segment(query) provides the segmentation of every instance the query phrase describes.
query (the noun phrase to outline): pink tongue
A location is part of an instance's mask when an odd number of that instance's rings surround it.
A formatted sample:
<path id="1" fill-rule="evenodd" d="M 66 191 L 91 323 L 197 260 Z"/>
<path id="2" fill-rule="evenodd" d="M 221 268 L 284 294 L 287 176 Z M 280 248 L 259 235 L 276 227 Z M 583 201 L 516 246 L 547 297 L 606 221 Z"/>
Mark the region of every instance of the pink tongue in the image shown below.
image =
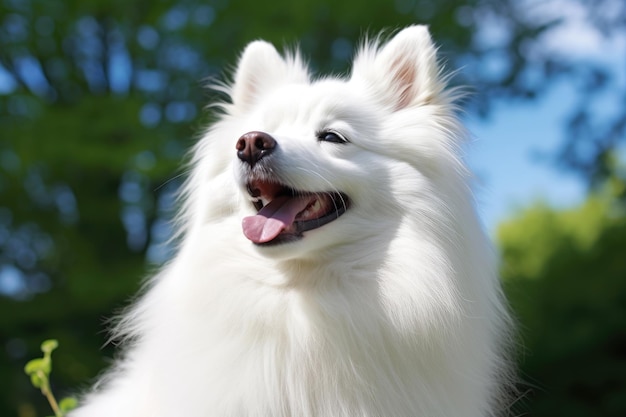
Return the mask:
<path id="1" fill-rule="evenodd" d="M 292 225 L 298 213 L 304 210 L 312 200 L 312 196 L 296 197 L 289 197 L 285 196 L 274 199 L 265 206 L 254 216 L 245 217 L 242 222 L 242 226 L 244 234 L 248 239 L 255 243 L 264 243 L 272 240 L 278 236 L 282 231 Z"/>

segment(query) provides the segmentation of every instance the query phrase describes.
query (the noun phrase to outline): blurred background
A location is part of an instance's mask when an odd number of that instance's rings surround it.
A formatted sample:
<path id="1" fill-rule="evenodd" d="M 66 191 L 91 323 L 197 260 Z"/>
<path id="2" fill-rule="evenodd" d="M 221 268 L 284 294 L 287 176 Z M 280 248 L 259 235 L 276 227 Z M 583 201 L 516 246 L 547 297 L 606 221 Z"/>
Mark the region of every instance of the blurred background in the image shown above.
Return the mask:
<path id="1" fill-rule="evenodd" d="M 53 388 L 60 397 L 87 386 L 114 354 L 106 344 L 105 321 L 127 304 L 145 275 L 172 255 L 164 243 L 172 233 L 168 222 L 176 208 L 174 194 L 184 177 L 185 152 L 213 116 L 204 107 L 217 97 L 205 87 L 211 79 L 227 79 L 243 46 L 261 37 L 282 47 L 298 44 L 316 72 L 347 73 L 353 49 L 362 35 L 422 22 L 429 25 L 448 69 L 459 69 L 453 83 L 470 86 L 471 98 L 464 103 L 464 117 L 473 134 L 465 156 L 477 173 L 478 207 L 501 255 L 502 280 L 519 322 L 518 353 L 521 397 L 512 405 L 515 416 L 626 416 L 626 3 L 622 0 L 334 0 L 273 0 L 269 2 L 246 0 L 0 0 L 0 416 L 49 416 L 49 409 L 23 372 L 25 361 L 40 355 L 39 344 L 46 338 L 58 338 L 61 347 L 54 354 Z"/>

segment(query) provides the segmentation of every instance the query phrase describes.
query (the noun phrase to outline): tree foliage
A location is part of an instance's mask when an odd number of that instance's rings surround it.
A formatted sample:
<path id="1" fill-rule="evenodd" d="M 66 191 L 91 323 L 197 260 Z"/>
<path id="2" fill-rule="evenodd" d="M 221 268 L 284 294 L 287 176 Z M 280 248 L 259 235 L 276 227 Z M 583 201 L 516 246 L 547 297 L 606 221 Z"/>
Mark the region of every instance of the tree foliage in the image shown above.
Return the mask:
<path id="1" fill-rule="evenodd" d="M 518 414 L 537 416 L 622 416 L 626 414 L 626 322 L 626 263 L 623 256 L 626 245 L 626 214 L 623 206 L 616 201 L 598 197 L 592 197 L 579 208 L 559 212 L 540 205 L 528 209 L 520 215 L 499 228 L 498 238 L 502 252 L 502 273 L 507 293 L 520 322 L 520 370 L 527 389 L 526 394 L 516 406 Z"/>
<path id="2" fill-rule="evenodd" d="M 566 80 L 581 87 L 579 101 L 570 110 L 570 140 L 565 141 L 560 161 L 591 179 L 590 183 L 614 173 L 613 150 L 624 138 L 624 108 L 598 120 L 593 103 L 608 94 L 623 101 L 626 89 L 615 74 L 598 65 L 553 52 L 544 38 L 565 24 L 557 6 L 538 14 L 531 0 L 425 0 L 317 1 L 183 0 L 0 0 L 0 347 L 0 415 L 32 415 L 32 404 L 40 404 L 22 374 L 23 363 L 37 351 L 41 339 L 57 337 L 65 347 L 54 360 L 60 365 L 56 377 L 61 390 L 87 382 L 104 366 L 109 350 L 97 351 L 107 338 L 99 329 L 138 287 L 148 263 L 159 263 L 169 255 L 162 243 L 171 235 L 168 221 L 175 206 L 173 195 L 184 172 L 184 153 L 212 116 L 203 107 L 215 98 L 205 85 L 215 78 L 228 78 L 227 64 L 232 64 L 245 43 L 257 38 L 292 47 L 297 43 L 319 72 L 343 72 L 358 39 L 367 32 L 372 34 L 414 23 L 428 23 L 449 68 L 462 68 L 455 81 L 473 86 L 475 93 L 466 110 L 487 115 L 491 104 L 496 100 L 532 99 L 548 91 L 555 80 Z M 618 0 L 565 0 L 566 4 L 586 15 L 586 22 L 604 37 L 624 29 L 625 3 Z M 519 259 L 520 271 L 542 263 L 528 257 Z"/>

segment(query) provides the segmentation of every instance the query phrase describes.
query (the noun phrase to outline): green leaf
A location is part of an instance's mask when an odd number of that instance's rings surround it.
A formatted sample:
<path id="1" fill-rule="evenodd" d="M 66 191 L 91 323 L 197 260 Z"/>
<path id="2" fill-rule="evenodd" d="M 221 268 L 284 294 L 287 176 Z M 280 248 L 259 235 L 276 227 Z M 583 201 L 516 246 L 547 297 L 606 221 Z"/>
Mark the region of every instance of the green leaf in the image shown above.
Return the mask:
<path id="1" fill-rule="evenodd" d="M 63 398 L 59 403 L 60 408 L 64 413 L 69 411 L 77 407 L 78 403 L 76 399 L 72 397 L 65 397 L 67 398 Z"/>
<path id="2" fill-rule="evenodd" d="M 25 373 L 29 375 L 41 371 L 47 374 L 50 372 L 50 361 L 45 358 L 38 358 L 30 360 L 25 366 L 24 369 Z"/>
<path id="3" fill-rule="evenodd" d="M 43 378 L 42 379 L 38 373 L 32 373 L 30 376 L 32 385 L 36 388 L 37 388 L 41 389 L 44 385 L 45 384 L 45 380 Z"/>
<path id="4" fill-rule="evenodd" d="M 41 344 L 41 350 L 45 353 L 50 353 L 55 349 L 58 347 L 58 341 L 54 339 L 50 339 L 45 341 Z"/>

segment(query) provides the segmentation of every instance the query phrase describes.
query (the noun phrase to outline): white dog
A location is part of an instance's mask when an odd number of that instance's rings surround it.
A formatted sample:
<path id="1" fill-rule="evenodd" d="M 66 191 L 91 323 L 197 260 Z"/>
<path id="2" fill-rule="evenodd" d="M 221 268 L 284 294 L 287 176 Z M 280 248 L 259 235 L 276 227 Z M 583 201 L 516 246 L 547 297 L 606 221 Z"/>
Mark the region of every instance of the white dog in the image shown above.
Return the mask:
<path id="1" fill-rule="evenodd" d="M 510 321 L 501 293 L 492 252 L 475 214 L 468 179 L 459 151 L 465 135 L 455 115 L 454 94 L 447 91 L 437 63 L 436 50 L 425 27 L 415 26 L 402 30 L 386 43 L 368 42 L 357 52 L 350 77 L 312 79 L 298 54 L 282 57 L 269 43 L 253 41 L 243 52 L 231 87 L 223 87 L 232 101 L 221 105 L 224 113 L 196 146 L 192 172 L 184 192 L 185 205 L 180 220 L 181 242 L 177 255 L 152 281 L 145 295 L 122 320 L 118 329 L 128 345 L 124 355 L 86 397 L 70 417 L 349 417 L 363 416 L 466 417 L 495 415 L 508 386 L 507 345 Z"/>

